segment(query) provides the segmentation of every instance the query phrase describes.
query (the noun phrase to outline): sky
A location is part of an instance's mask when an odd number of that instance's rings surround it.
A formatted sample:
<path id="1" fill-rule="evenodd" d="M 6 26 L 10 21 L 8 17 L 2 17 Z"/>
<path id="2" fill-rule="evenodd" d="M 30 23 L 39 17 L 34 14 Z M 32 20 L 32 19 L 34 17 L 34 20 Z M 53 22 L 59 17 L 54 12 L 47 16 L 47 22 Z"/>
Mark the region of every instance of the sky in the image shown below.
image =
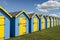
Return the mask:
<path id="1" fill-rule="evenodd" d="M 48 15 L 49 14 L 60 15 L 60 0 L 0 0 L 0 6 L 1 6 L 7 10 L 8 12 L 12 12 L 24 10 L 28 13 L 34 13 L 32 12 L 39 14 L 44 14 Z"/>

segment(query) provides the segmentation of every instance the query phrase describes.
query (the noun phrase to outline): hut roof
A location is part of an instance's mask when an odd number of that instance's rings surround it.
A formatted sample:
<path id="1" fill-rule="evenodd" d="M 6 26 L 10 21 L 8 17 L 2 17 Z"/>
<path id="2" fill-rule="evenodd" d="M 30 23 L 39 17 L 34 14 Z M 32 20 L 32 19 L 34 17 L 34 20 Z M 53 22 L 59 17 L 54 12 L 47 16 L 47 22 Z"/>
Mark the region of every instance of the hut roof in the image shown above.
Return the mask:
<path id="1" fill-rule="evenodd" d="M 24 10 L 20 10 L 22 11 L 10 12 L 10 13 L 13 17 L 17 17 L 22 13 L 24 13 L 29 19 L 29 17 Z"/>
<path id="2" fill-rule="evenodd" d="M 7 12 L 7 10 L 6 10 L 1 6 L 0 5 L 0 10 L 1 10 L 11 18 L 12 18 L 12 15 Z"/>
<path id="3" fill-rule="evenodd" d="M 15 12 L 8 12 L 14 17 L 20 12 L 22 11 L 17 11 Z"/>
<path id="4" fill-rule="evenodd" d="M 46 15 L 42 14 L 38 16 L 42 17 L 42 15 L 45 19 L 46 17 Z"/>
<path id="5" fill-rule="evenodd" d="M 33 12 L 32 14 L 28 14 L 31 18 L 34 14 Z"/>
<path id="6" fill-rule="evenodd" d="M 28 14 L 30 17 L 31 18 L 35 16 L 37 16 L 39 19 L 39 16 L 37 14 L 33 13 L 28 13 Z"/>

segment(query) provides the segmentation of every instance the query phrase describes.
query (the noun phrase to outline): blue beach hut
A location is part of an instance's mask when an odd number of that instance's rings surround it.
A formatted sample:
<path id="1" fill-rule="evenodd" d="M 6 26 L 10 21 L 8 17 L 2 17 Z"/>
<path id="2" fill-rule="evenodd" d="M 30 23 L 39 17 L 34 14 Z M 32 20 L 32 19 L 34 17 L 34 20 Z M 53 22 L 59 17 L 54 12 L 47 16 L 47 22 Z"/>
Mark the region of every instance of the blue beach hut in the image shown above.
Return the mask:
<path id="1" fill-rule="evenodd" d="M 57 27 L 59 24 L 58 18 L 57 17 Z"/>
<path id="2" fill-rule="evenodd" d="M 58 20 L 59 22 L 59 26 L 60 24 L 60 18 Z"/>
<path id="3" fill-rule="evenodd" d="M 56 26 L 56 17 L 53 17 L 53 21 L 54 21 L 53 25 Z"/>
<path id="4" fill-rule="evenodd" d="M 46 15 L 47 23 L 47 28 L 50 28 L 50 16 Z"/>
<path id="5" fill-rule="evenodd" d="M 4 8 L 0 6 L 0 40 L 2 40 L 10 38 L 10 20 L 12 17 Z"/>
<path id="6" fill-rule="evenodd" d="M 29 17 L 23 9 L 22 11 L 16 12 L 11 12 L 11 15 L 14 17 L 11 19 L 11 23 L 10 32 L 10 36 L 12 37 L 13 36 L 17 36 L 27 34 L 29 33 Z"/>
<path id="7" fill-rule="evenodd" d="M 50 27 L 53 27 L 53 18 L 54 17 L 50 16 Z"/>
<path id="8" fill-rule="evenodd" d="M 29 22 L 30 26 L 29 30 L 31 31 L 29 32 L 34 32 L 39 31 L 39 16 L 37 14 L 33 13 L 27 15 L 31 16 L 30 17 Z"/>
<path id="9" fill-rule="evenodd" d="M 42 30 L 47 28 L 47 22 L 46 15 L 42 14 L 40 16 L 39 14 L 40 20 L 40 24 L 38 24 L 42 27 L 39 28 Z"/>

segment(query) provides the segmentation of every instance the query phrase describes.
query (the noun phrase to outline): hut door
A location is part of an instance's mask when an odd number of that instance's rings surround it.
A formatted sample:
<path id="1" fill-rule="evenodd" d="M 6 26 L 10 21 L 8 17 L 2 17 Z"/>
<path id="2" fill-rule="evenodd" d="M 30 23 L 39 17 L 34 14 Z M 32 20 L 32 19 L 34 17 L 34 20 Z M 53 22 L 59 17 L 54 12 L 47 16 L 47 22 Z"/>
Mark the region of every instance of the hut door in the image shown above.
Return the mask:
<path id="1" fill-rule="evenodd" d="M 42 25 L 41 23 L 42 29 L 45 29 L 45 19 L 43 17 L 41 20 Z"/>
<path id="2" fill-rule="evenodd" d="M 19 34 L 22 35 L 26 34 L 26 18 L 24 17 L 20 17 L 20 21 L 18 22 L 20 22 L 19 29 Z"/>
<path id="3" fill-rule="evenodd" d="M 34 24 L 33 22 L 34 28 L 34 32 L 38 30 L 38 19 L 36 18 L 34 18 Z"/>
<path id="4" fill-rule="evenodd" d="M 47 22 L 48 22 L 47 25 L 48 23 L 47 28 L 50 28 L 50 19 L 48 17 Z"/>
<path id="5" fill-rule="evenodd" d="M 0 16 L 0 39 L 2 40 L 4 37 L 4 16 Z"/>

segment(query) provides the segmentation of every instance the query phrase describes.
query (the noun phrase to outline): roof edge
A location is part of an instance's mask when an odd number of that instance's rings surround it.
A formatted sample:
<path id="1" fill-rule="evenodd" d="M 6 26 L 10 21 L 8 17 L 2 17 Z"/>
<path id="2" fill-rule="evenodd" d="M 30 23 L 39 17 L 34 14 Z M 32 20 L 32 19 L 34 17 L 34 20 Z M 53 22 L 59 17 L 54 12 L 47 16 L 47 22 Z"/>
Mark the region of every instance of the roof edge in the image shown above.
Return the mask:
<path id="1" fill-rule="evenodd" d="M 1 5 L 0 8 L 0 9 L 4 11 L 6 14 L 10 16 L 11 19 L 12 17 L 12 15 L 7 12 Z"/>
<path id="2" fill-rule="evenodd" d="M 25 10 L 21 10 L 21 12 L 20 12 L 15 16 L 16 18 L 21 14 L 24 12 L 24 14 L 26 14 L 28 18 L 30 18 L 29 15 L 28 16 Z"/>
<path id="3" fill-rule="evenodd" d="M 36 14 L 35 13 L 32 17 L 32 18 L 36 15 L 39 19 L 40 17 Z"/>

